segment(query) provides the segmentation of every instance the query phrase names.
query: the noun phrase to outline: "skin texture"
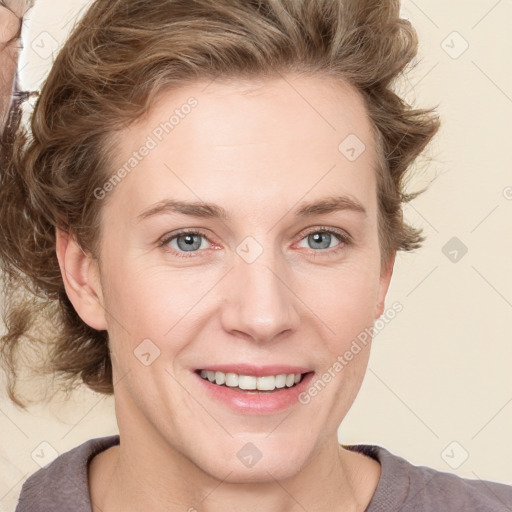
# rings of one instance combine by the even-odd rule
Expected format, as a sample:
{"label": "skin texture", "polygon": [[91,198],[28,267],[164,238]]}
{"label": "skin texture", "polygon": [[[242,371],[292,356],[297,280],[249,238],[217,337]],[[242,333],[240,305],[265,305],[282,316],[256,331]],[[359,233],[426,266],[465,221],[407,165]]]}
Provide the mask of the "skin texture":
{"label": "skin texture", "polygon": [[0,5],[0,132],[4,129],[12,98],[13,88],[20,48],[20,40],[15,38],[18,32],[22,17],[34,3],[28,0],[5,0],[4,5]]}
{"label": "skin texture", "polygon": [[[260,416],[238,414],[206,395],[192,370],[219,363],[286,364],[308,367],[320,376],[382,312],[393,269],[394,255],[381,267],[378,233],[374,142],[370,122],[361,97],[352,87],[320,77],[288,76],[284,79],[255,82],[202,82],[162,94],[147,117],[119,134],[117,161],[120,168],[160,123],[194,96],[198,104],[103,200],[100,265],[79,247],[73,238],[58,230],[57,253],[68,296],[82,319],[94,328],[108,330],[113,358],[115,407],[122,443],[93,458],[89,472],[94,510],[198,510],[210,512],[230,510],[310,511],[364,510],[376,489],[381,466],[371,458],[345,450],[338,444],[337,429],[350,408],[360,388],[367,367],[370,343],[307,405],[297,403],[283,413]],[[217,203],[226,209],[230,217],[224,220],[162,214],[137,223],[139,213],[166,198]],[[347,210],[300,218],[293,213],[300,204],[334,195],[347,195],[364,205],[367,215]],[[158,241],[182,228],[203,228],[202,246],[191,253],[176,239],[159,248]],[[320,248],[309,235],[323,226],[347,232],[354,241],[347,245],[333,233],[328,249]],[[337,148],[349,134],[357,134],[367,149],[352,163]],[[160,355],[147,367],[132,352],[147,337],[160,349]],[[264,252],[249,264],[235,250],[248,235],[258,241]],[[250,469],[242,465],[236,454],[249,441],[261,451],[262,459]]]}

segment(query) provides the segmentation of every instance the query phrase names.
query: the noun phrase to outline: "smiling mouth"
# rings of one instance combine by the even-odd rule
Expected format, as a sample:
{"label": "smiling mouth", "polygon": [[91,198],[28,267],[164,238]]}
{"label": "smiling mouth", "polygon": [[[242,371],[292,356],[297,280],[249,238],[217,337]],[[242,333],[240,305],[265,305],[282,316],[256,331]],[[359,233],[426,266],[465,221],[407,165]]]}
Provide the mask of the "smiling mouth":
{"label": "smiling mouth", "polygon": [[274,392],[287,389],[292,388],[299,384],[307,374],[312,372],[292,374],[281,374],[262,376],[243,375],[234,373],[226,373],[218,371],[204,370],[199,369],[195,371],[202,379],[220,387],[227,387],[237,391],[249,393]]}

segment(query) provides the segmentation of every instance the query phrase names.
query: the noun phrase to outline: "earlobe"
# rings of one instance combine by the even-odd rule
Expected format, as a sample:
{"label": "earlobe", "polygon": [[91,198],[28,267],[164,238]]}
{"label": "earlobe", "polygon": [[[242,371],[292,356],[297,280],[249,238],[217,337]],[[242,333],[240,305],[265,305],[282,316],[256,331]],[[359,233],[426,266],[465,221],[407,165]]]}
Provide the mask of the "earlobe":
{"label": "earlobe", "polygon": [[56,252],[63,281],[67,295],[81,319],[92,328],[99,330],[106,330],[107,326],[102,291],[97,264],[91,255],[86,254],[73,235],[56,227]]}

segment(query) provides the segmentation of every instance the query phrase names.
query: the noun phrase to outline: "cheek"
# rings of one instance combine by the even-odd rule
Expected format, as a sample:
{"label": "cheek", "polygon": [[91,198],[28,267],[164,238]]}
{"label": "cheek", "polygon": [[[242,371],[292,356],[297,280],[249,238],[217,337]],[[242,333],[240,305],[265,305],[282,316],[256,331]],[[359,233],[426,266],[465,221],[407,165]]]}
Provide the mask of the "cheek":
{"label": "cheek", "polygon": [[109,276],[104,296],[106,309],[110,313],[109,333],[112,340],[123,340],[122,345],[132,350],[147,338],[153,341],[159,348],[168,352],[170,347],[174,355],[180,351],[200,325],[198,316],[205,313],[202,308],[205,297],[219,279],[215,272],[200,272],[196,270],[171,268],[160,265],[139,264],[126,258],[121,264],[111,266],[104,272]]}
{"label": "cheek", "polygon": [[374,263],[368,261],[364,264],[362,258],[359,263],[350,264],[336,269],[327,269],[322,272],[318,272],[301,285],[302,294],[307,304],[311,304],[313,310],[337,336],[345,338],[352,335],[359,329],[363,329],[373,323],[375,307],[378,298],[379,284],[379,274]]}
{"label": "cheek", "polygon": [[[322,322],[324,329],[318,352],[316,356],[321,368],[319,372],[318,379],[326,383],[327,392],[323,396],[326,401],[333,400],[337,411],[334,417],[340,421],[348,411],[359,390],[365,375],[371,348],[371,328],[374,322],[375,303],[378,296],[378,274],[371,264],[346,268],[322,282],[325,293],[319,294],[314,298],[315,310]],[[325,422],[330,420],[326,417]]]}

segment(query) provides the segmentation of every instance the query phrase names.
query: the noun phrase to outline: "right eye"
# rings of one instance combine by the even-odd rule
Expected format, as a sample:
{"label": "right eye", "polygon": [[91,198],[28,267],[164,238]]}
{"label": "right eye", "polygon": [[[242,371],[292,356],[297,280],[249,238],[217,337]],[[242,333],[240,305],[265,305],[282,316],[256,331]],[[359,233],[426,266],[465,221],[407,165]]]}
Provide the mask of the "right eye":
{"label": "right eye", "polygon": [[[208,239],[205,233],[199,230],[182,230],[180,231],[166,235],[159,243],[159,247],[163,247],[166,252],[174,252],[179,257],[195,257],[184,253],[202,252],[198,250],[205,247],[203,247],[202,239]],[[171,242],[176,242],[175,246],[170,246]],[[172,251],[168,251],[168,247],[171,247]]]}

